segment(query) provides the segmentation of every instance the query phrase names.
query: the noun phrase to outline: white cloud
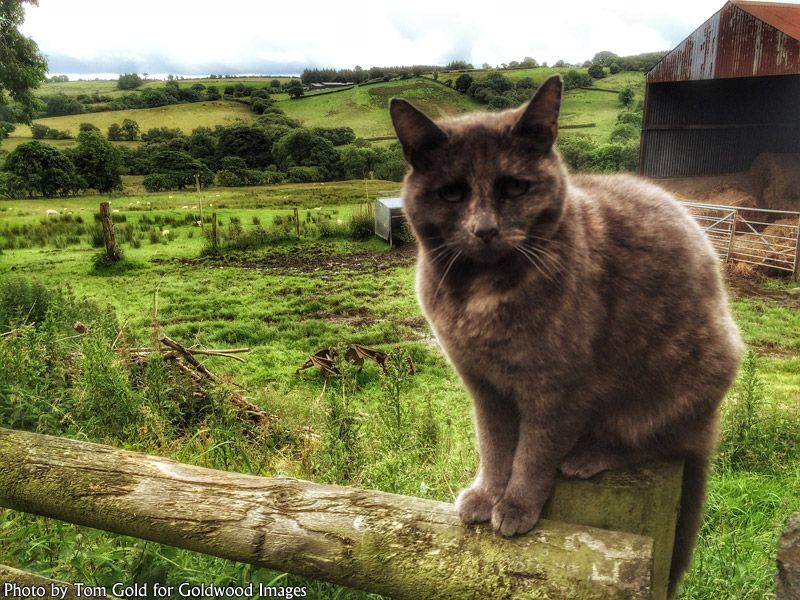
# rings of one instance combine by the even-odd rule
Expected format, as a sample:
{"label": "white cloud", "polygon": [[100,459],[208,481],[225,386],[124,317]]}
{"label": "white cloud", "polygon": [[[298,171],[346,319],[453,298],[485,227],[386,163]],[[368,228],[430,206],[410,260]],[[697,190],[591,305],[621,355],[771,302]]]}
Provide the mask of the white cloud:
{"label": "white cloud", "polygon": [[257,66],[306,65],[345,67],[423,63],[438,64],[457,58],[492,65],[529,56],[552,63],[559,59],[575,62],[586,60],[599,50],[610,50],[622,55],[671,48],[724,4],[724,0],[677,0],[655,3],[622,0],[543,2],[511,0],[472,1],[456,0],[406,0],[401,4],[379,0],[368,2],[357,0],[299,2],[150,0],[122,3],[105,0],[40,0],[40,6],[28,8],[23,31],[34,38],[55,64],[104,66],[102,70],[134,70],[142,72],[208,73],[216,70],[258,70]]}

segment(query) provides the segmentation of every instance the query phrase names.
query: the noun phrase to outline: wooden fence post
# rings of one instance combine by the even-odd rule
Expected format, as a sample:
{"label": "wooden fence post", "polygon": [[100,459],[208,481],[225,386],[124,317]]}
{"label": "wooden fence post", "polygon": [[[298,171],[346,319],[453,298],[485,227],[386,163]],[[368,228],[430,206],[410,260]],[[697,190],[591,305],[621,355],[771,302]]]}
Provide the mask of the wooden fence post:
{"label": "wooden fence post", "polygon": [[203,216],[202,209],[202,198],[199,196],[201,191],[200,184],[199,174],[195,174],[196,191],[198,195],[198,201],[200,221],[201,231],[205,230],[204,229]]}
{"label": "wooden fence post", "polygon": [[212,239],[212,246],[214,253],[218,253],[218,248],[217,225],[217,217],[215,211],[212,214],[212,233],[211,231]]}
{"label": "wooden fence post", "polygon": [[296,230],[297,237],[300,238],[300,232],[299,213],[298,208],[294,207],[296,208],[293,209],[295,222]]}
{"label": "wooden fence post", "polygon": [[100,202],[100,215],[107,258],[111,261],[116,261],[120,259],[120,254],[115,237],[113,221],[109,202]]}

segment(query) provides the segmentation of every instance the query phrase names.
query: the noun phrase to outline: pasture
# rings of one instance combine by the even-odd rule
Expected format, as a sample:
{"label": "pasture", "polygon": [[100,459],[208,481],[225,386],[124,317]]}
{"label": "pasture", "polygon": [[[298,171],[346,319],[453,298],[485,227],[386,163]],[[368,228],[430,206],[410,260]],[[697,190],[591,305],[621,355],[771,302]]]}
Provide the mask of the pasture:
{"label": "pasture", "polygon": [[[232,125],[238,123],[251,123],[256,117],[247,105],[230,101],[207,101],[203,102],[170,105],[154,108],[88,113],[36,119],[35,123],[42,124],[60,131],[66,130],[76,137],[81,123],[90,123],[97,126],[104,134],[112,123],[120,124],[125,118],[132,119],[138,123],[142,132],[146,132],[150,128],[166,127],[182,129],[187,135],[197,127],[214,127],[218,125]],[[10,138],[31,138],[30,126],[18,125]],[[4,149],[7,142],[3,142]]]}
{"label": "pasture", "polygon": [[[396,182],[353,181],[117,196],[110,198],[125,262],[112,267],[95,266],[94,215],[101,197],[0,201],[0,316],[12,315],[25,334],[0,337],[0,357],[9,367],[0,378],[0,420],[4,425],[109,443],[201,465],[269,476],[286,475],[323,482],[349,484],[450,502],[475,472],[476,459],[468,396],[437,347],[414,298],[414,247],[390,248],[376,238],[354,239],[347,226],[380,191],[396,188]],[[787,515],[800,509],[800,301],[796,285],[783,279],[729,279],[734,314],[752,353],[725,405],[721,443],[711,480],[705,525],[682,598],[763,600],[771,592],[776,538]],[[104,585],[123,580],[236,584],[307,585],[312,598],[364,599],[376,596],[6,510],[0,512],[0,561],[62,579]],[[187,381],[156,359],[139,368],[128,362],[124,349],[150,344],[154,327],[182,343],[221,348],[247,345],[245,364],[211,356],[203,362],[224,381],[197,398],[186,393]],[[343,364],[343,376],[326,379],[314,368],[295,375],[295,369],[318,348],[355,342],[414,359],[418,372],[389,378],[370,362],[359,373]],[[47,289],[61,288],[61,309],[40,317],[53,328],[26,326],[25,287],[35,280]],[[274,417],[267,428],[248,427],[225,399],[234,387]],[[217,255],[207,253],[204,233],[196,224],[201,204],[205,215],[216,211],[222,236],[232,244]],[[397,93],[389,86],[366,86],[351,106],[371,106],[370,88],[381,90],[377,96]],[[252,247],[231,242],[259,228],[265,232]],[[287,222],[296,206],[304,227],[299,240]],[[77,337],[70,327],[76,317],[90,324],[90,334]],[[366,118],[361,133],[382,131]],[[56,209],[63,215],[47,217],[46,209]],[[110,343],[122,330],[117,351]],[[322,118],[323,109],[305,118]]]}

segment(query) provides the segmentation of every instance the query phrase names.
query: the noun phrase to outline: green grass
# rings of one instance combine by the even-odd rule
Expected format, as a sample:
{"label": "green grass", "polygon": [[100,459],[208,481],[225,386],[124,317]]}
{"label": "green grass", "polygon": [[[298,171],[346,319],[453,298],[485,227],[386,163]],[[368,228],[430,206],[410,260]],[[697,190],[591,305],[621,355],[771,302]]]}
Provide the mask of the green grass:
{"label": "green grass", "polygon": [[290,117],[300,120],[304,126],[322,126],[345,125],[353,128],[357,136],[366,138],[392,136],[393,130],[388,112],[388,102],[393,97],[404,97],[434,118],[460,114],[481,107],[477,102],[443,85],[421,78],[412,79],[362,86],[339,92],[295,100],[285,100],[278,104]]}
{"label": "green grass", "polygon": [[[127,118],[132,119],[139,124],[142,133],[151,128],[163,127],[180,128],[187,134],[197,127],[214,127],[218,125],[229,125],[240,122],[247,123],[254,121],[255,116],[246,105],[236,102],[220,101],[169,105],[156,108],[88,113],[38,119],[33,122],[59,130],[69,130],[73,136],[78,135],[80,123],[92,123],[105,133],[112,123],[120,123]],[[30,127],[19,124],[9,139],[18,138],[30,138]],[[4,148],[8,140],[2,143]]]}

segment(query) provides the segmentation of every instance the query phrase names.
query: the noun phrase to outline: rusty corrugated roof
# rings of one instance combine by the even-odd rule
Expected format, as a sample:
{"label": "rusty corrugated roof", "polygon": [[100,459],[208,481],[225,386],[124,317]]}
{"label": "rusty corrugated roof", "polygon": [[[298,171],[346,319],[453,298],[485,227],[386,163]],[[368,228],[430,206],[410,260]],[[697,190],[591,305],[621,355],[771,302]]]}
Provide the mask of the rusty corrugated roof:
{"label": "rusty corrugated roof", "polygon": [[800,74],[800,5],[794,4],[763,2],[746,2],[735,0],[727,3],[662,59],[647,75],[648,83]]}
{"label": "rusty corrugated roof", "polygon": [[771,2],[755,2],[739,0],[732,0],[733,4],[755,17],[797,40],[800,40],[800,4],[794,4]]}

